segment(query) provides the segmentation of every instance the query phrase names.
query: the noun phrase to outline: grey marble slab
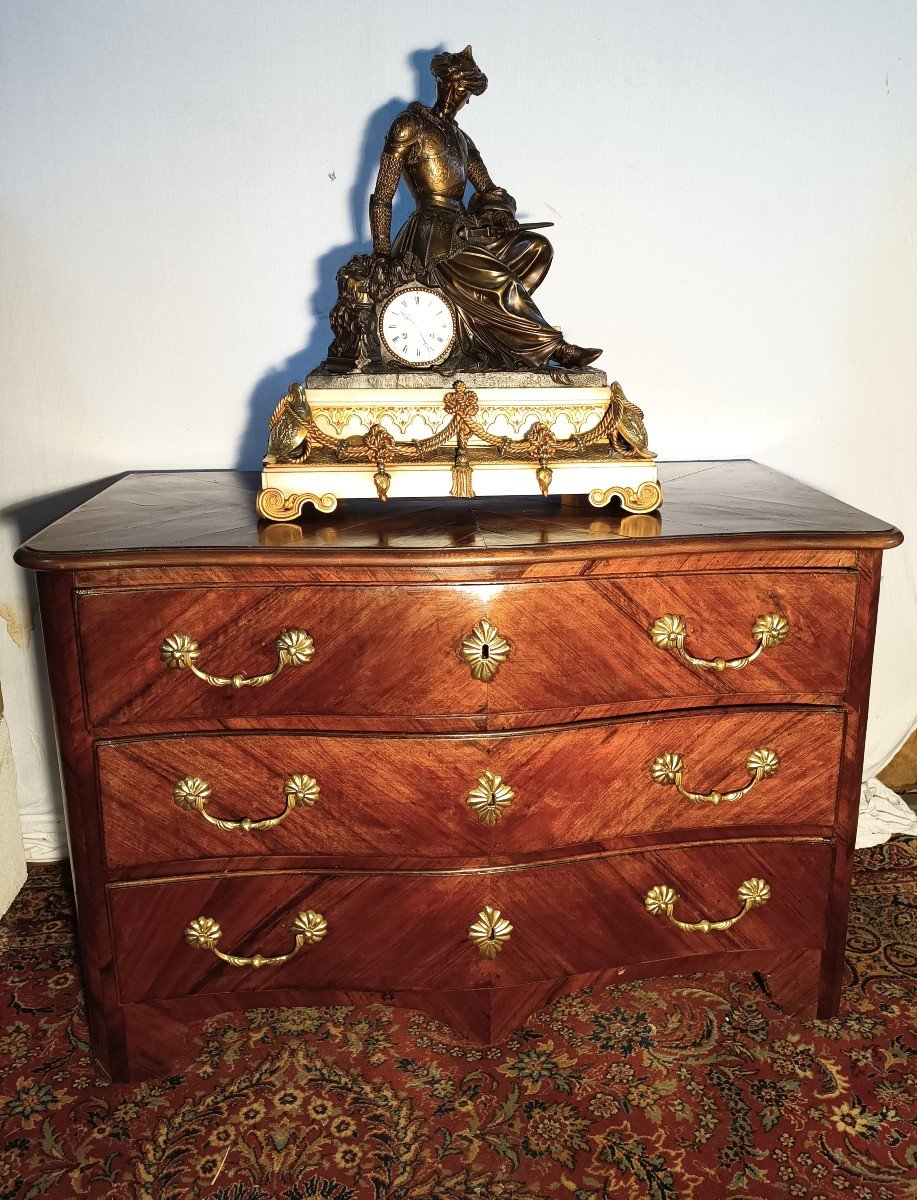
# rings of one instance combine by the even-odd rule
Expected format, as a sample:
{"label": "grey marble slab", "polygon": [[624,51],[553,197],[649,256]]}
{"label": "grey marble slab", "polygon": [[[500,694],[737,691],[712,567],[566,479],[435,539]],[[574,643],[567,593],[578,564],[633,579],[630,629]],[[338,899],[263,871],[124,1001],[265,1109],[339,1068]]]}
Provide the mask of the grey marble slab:
{"label": "grey marble slab", "polygon": [[305,381],[307,389],[354,390],[393,389],[449,389],[456,379],[461,379],[469,389],[496,388],[553,388],[582,387],[595,388],[608,386],[606,372],[592,368],[564,371],[558,368],[550,370],[516,371],[465,371],[457,370],[444,373],[434,370],[412,370],[400,372],[333,374],[317,369],[310,372]]}

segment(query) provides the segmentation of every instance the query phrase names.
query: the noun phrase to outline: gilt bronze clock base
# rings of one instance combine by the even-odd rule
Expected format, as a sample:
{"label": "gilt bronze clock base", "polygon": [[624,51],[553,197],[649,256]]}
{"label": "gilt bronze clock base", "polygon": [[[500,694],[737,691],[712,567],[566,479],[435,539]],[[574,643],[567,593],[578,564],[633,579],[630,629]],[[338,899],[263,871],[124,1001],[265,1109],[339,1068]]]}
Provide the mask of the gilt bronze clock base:
{"label": "gilt bronze clock base", "polygon": [[[264,469],[257,504],[259,516],[270,521],[292,521],[301,517],[311,505],[320,513],[333,513],[340,499],[369,499],[378,497],[373,468],[359,465],[320,467],[270,466]],[[593,505],[601,508],[617,498],[626,512],[647,514],[660,506],[663,493],[656,477],[655,464],[651,462],[562,463],[554,466],[550,495],[587,495]],[[530,465],[487,462],[473,464],[474,496],[521,496],[542,494]],[[393,468],[388,498],[447,497],[454,494],[451,465],[430,463]]]}
{"label": "gilt bronze clock base", "polygon": [[293,522],[311,507],[330,514],[341,499],[554,495],[586,495],[594,506],[604,506],[616,497],[627,512],[647,514],[663,502],[653,454],[648,449],[641,411],[627,400],[617,382],[609,386],[602,371],[473,373],[444,387],[442,376],[431,371],[369,376],[335,377],[313,372],[303,386],[293,384],[273,414],[257,506],[262,519]]}

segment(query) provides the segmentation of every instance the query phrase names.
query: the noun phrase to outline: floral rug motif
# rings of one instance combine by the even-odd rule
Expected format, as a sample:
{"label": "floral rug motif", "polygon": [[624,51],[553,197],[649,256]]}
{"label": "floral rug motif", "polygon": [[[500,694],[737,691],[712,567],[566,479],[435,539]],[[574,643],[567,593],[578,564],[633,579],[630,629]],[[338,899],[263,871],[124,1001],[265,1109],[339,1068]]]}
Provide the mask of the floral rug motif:
{"label": "floral rug motif", "polygon": [[775,1198],[890,1200],[917,1196],[917,840],[899,840],[857,854],[842,1011],[836,1020],[802,1022],[784,1015],[751,978],[686,977],[597,988],[561,998],[496,1048],[469,1047],[431,1018],[387,1007],[266,1010],[215,1018],[205,1028],[198,1054],[165,1079],[130,1085],[98,1085],[90,1065],[75,953],[72,903],[67,876],[58,865],[35,868],[0,930],[0,1200],[95,1198],[102,1200],[473,1200],[771,1200]]}

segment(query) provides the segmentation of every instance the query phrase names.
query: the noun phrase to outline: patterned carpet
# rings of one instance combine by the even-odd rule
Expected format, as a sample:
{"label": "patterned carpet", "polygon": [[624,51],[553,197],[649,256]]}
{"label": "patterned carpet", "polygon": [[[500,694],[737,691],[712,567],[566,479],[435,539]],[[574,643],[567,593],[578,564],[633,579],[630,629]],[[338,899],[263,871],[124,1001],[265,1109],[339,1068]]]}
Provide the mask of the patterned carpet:
{"label": "patterned carpet", "polygon": [[842,1016],[832,1021],[801,1023],[785,1018],[752,980],[685,978],[605,988],[563,998],[535,1017],[504,1045],[486,1050],[457,1044],[446,1029],[427,1018],[384,1006],[260,1012],[210,1021],[198,1057],[178,1074],[141,1085],[98,1086],[90,1069],[76,970],[70,893],[58,867],[38,867],[0,928],[0,1198],[22,1200],[89,1196],[115,1200],[306,1200],[438,1200],[448,1198],[603,1200],[769,1200],[773,1198],[892,1200],[917,1195],[917,1036],[914,1025],[917,972],[917,841],[900,841],[858,854]]}

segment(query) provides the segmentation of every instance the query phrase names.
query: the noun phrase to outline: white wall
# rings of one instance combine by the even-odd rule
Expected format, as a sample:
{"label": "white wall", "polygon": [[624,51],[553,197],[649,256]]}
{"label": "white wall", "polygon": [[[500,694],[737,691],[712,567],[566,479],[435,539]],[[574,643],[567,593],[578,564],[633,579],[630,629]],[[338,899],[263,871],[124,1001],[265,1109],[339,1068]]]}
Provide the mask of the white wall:
{"label": "white wall", "polygon": [[[555,265],[540,294],[543,310],[575,339],[608,347],[602,364],[647,412],[653,444],[663,457],[755,457],[917,533],[915,490],[917,6],[901,3],[607,2],[333,3],[188,0],[0,0],[0,216],[2,220],[2,402],[0,603],[16,637],[0,632],[0,672],[13,739],[27,842],[36,856],[59,850],[58,800],[39,650],[29,633],[30,581],[9,559],[17,541],[93,489],[84,486],[127,469],[258,465],[268,414],[284,389],[322,357],[335,268],[367,240],[366,203],[382,133],[398,107],[433,90],[426,65],[433,50],[471,43],[492,85],[462,116],[496,178],[517,196],[524,217],[554,219]],[[915,556],[907,546],[887,555],[867,759],[873,768],[887,759],[915,722],[917,666]]]}

